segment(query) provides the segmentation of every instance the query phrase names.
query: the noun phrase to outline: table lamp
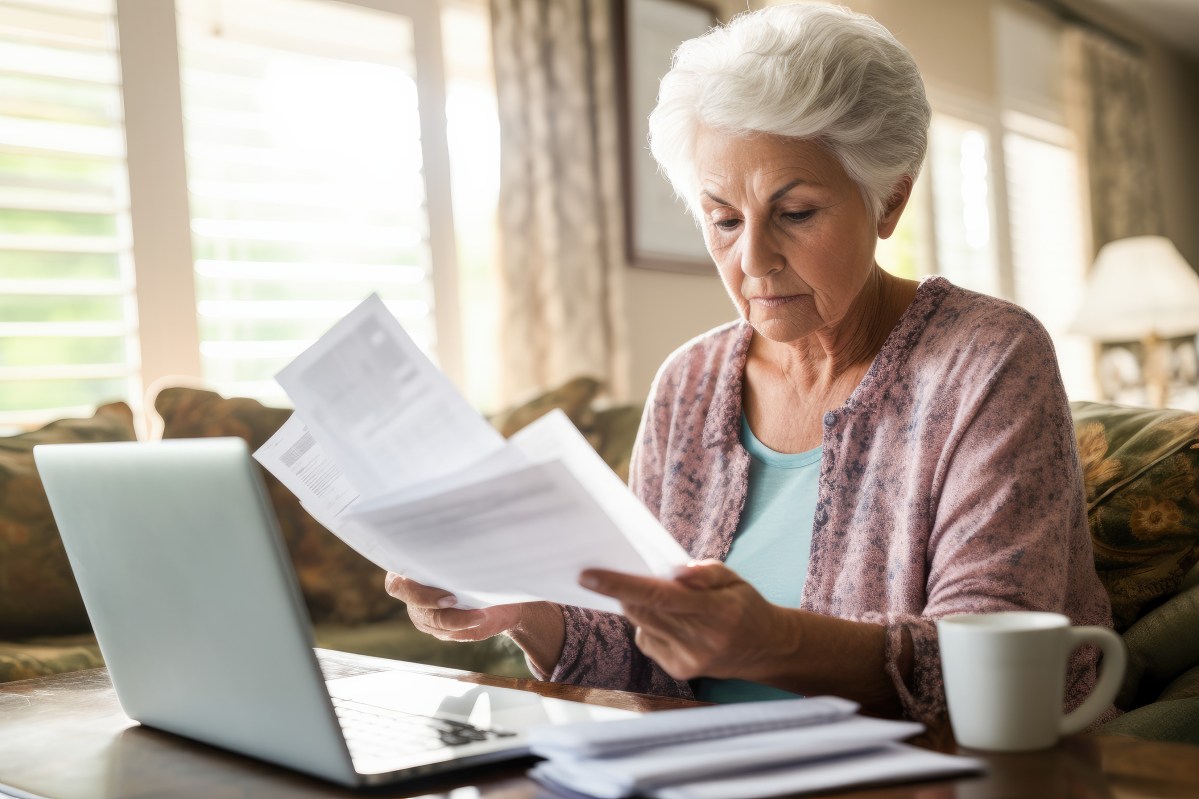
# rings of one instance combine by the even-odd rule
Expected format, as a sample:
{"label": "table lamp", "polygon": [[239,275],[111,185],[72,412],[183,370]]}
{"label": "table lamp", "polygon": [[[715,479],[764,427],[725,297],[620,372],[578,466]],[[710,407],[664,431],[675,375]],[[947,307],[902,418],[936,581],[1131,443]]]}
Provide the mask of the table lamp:
{"label": "table lamp", "polygon": [[1199,332],[1199,275],[1189,265],[1169,239],[1161,236],[1138,236],[1110,242],[1101,248],[1088,279],[1079,312],[1069,331],[1089,336],[1101,342],[1142,342],[1144,353],[1143,373],[1151,405],[1165,406],[1168,375],[1164,363],[1163,340]]}

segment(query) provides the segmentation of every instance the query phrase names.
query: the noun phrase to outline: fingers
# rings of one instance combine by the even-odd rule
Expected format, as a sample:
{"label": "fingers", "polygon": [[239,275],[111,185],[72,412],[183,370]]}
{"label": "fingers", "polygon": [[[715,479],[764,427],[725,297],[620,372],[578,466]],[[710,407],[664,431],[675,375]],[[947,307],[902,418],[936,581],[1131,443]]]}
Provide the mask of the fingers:
{"label": "fingers", "polygon": [[580,575],[579,582],[582,586],[598,593],[615,598],[625,605],[651,605],[664,608],[683,607],[687,604],[686,596],[690,590],[672,580],[644,577],[597,569],[588,569]]}
{"label": "fingers", "polygon": [[672,577],[677,581],[690,588],[699,590],[723,588],[740,581],[740,577],[723,563],[716,560],[705,560],[691,562],[674,570]]}
{"label": "fingers", "polygon": [[633,627],[634,645],[676,679],[691,679],[700,675],[723,676],[735,674],[730,665],[732,655],[745,647],[737,643],[746,633],[745,608],[753,604],[752,599],[765,602],[750,585],[718,560],[691,563],[676,570],[671,579],[648,578],[602,570],[589,570],[580,575],[580,584],[620,601],[623,614]]}
{"label": "fingers", "polygon": [[523,615],[523,605],[516,604],[491,606],[483,609],[462,609],[454,607],[457,603],[456,597],[445,590],[424,585],[393,572],[388,572],[385,578],[385,588],[390,595],[406,603],[408,613],[415,627],[420,631],[448,641],[478,641],[500,634],[518,625]]}
{"label": "fingers", "polygon": [[444,640],[464,641],[490,637],[491,633],[486,632],[483,627],[487,620],[486,612],[478,610],[438,610],[409,606],[408,611],[415,627],[422,632],[429,634]]}
{"label": "fingers", "polygon": [[452,607],[458,602],[453,595],[443,590],[418,583],[394,572],[388,572],[385,579],[385,587],[388,594],[404,602],[414,626],[420,631],[443,640],[466,641],[489,637],[479,628],[486,622],[486,613],[478,610],[457,610]]}
{"label": "fingers", "polygon": [[660,613],[647,606],[635,606],[623,605],[624,617],[633,625],[657,633],[669,632],[676,636],[684,635],[690,626],[691,619],[687,619],[676,614]]}
{"label": "fingers", "polygon": [[452,608],[457,602],[456,598],[448,592],[413,581],[397,573],[388,572],[385,579],[385,588],[388,594],[404,602],[410,607],[435,608]]}
{"label": "fingers", "polygon": [[643,577],[597,569],[585,570],[580,576],[579,583],[589,589],[618,600],[627,608],[631,606],[649,606],[658,610],[679,613],[696,613],[697,592],[719,590],[741,582],[741,578],[719,561],[702,561],[675,570],[674,579]]}
{"label": "fingers", "polygon": [[658,634],[650,628],[639,626],[634,628],[634,642],[638,649],[648,657],[656,662],[672,677],[679,680],[687,680],[702,676],[702,672],[691,659],[686,647],[680,647],[677,641],[673,641],[669,638]]}
{"label": "fingers", "polygon": [[652,657],[660,653],[668,652],[671,648],[670,642],[664,637],[658,634],[654,628],[637,625],[634,629],[634,643],[646,654]]}

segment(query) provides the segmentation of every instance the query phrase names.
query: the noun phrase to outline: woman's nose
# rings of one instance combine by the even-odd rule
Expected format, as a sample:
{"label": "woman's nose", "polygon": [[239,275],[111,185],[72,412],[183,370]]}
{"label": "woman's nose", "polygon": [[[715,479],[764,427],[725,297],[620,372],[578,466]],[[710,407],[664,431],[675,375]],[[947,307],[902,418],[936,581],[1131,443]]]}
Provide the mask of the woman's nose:
{"label": "woman's nose", "polygon": [[741,270],[745,275],[753,277],[763,277],[781,269],[785,263],[773,234],[766,226],[746,223],[741,240]]}

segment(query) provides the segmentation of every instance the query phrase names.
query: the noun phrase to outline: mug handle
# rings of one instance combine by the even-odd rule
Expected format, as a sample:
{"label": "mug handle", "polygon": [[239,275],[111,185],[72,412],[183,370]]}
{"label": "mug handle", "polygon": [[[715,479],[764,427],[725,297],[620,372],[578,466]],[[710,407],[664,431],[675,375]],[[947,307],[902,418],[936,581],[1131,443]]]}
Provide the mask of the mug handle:
{"label": "mug handle", "polygon": [[1093,644],[1099,647],[1104,655],[1097,683],[1092,692],[1082,704],[1062,719],[1060,725],[1060,735],[1067,736],[1080,732],[1102,714],[1113,702],[1120,687],[1126,667],[1126,651],[1122,640],[1113,630],[1097,626],[1071,627],[1067,630],[1068,653],[1085,644]]}

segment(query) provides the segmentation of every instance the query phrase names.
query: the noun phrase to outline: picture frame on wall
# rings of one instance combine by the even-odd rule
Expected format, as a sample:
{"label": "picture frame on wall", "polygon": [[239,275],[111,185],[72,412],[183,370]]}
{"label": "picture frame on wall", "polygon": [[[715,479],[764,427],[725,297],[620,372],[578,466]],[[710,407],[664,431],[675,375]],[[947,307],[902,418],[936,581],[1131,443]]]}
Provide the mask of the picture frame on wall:
{"label": "picture frame on wall", "polygon": [[659,82],[669,70],[673,52],[682,41],[703,34],[718,22],[715,10],[698,0],[614,0],[613,7],[620,117],[621,168],[624,195],[626,256],[630,266],[696,274],[714,274],[714,267],[704,245],[702,233],[669,182],[659,172],[648,146],[648,116],[656,104]]}

